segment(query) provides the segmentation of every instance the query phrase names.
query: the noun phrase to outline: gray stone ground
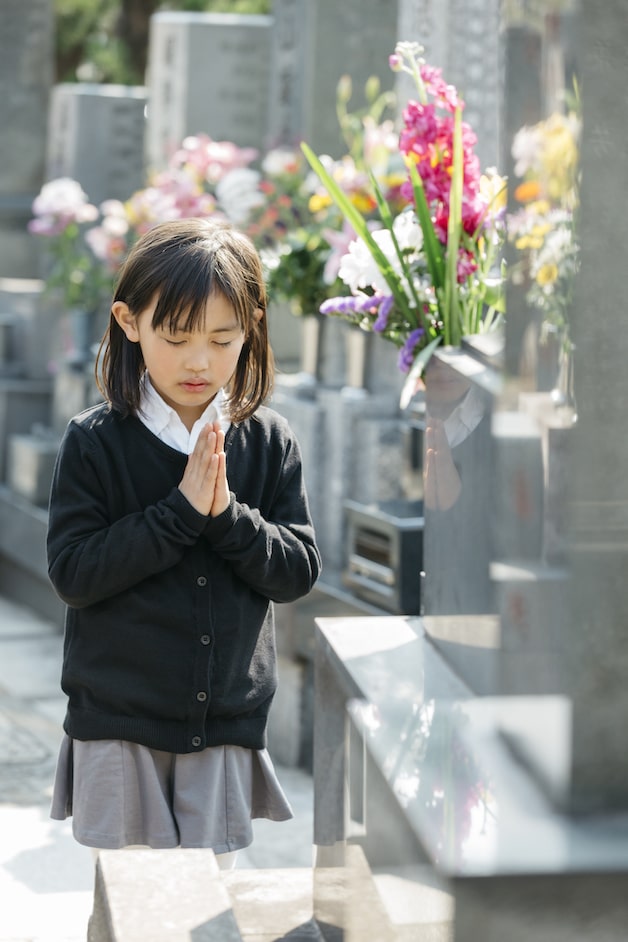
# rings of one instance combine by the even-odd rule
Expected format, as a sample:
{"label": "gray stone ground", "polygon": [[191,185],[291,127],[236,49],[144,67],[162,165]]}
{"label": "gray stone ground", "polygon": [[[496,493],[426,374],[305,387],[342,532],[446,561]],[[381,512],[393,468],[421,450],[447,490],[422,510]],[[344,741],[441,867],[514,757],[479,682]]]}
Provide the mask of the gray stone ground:
{"label": "gray stone ground", "polygon": [[[65,704],[59,685],[62,641],[58,628],[0,596],[0,942],[83,942],[92,905],[93,861],[91,851],[73,841],[70,822],[50,821],[48,809]],[[238,856],[238,868],[309,867],[312,860],[312,777],[300,770],[277,767],[278,774],[295,812],[293,821],[282,823],[254,821],[255,842]]]}

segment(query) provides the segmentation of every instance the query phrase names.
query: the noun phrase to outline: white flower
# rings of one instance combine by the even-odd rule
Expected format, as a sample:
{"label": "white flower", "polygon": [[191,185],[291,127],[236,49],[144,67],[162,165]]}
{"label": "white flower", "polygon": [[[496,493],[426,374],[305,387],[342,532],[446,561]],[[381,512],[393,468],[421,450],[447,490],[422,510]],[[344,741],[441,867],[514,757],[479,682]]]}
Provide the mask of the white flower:
{"label": "white flower", "polygon": [[272,177],[277,176],[281,176],[286,173],[290,173],[295,172],[299,165],[299,157],[296,151],[286,148],[275,148],[267,153],[262,162],[262,170],[268,175]]}
{"label": "white flower", "polygon": [[[387,281],[372,256],[365,242],[361,238],[350,242],[348,254],[342,257],[338,273],[340,278],[354,293],[359,289],[371,287],[376,291],[386,294],[390,291]],[[411,263],[418,259],[423,245],[423,233],[414,213],[410,211],[404,211],[397,216],[393,223],[393,231],[401,252],[407,253],[407,260]],[[391,232],[387,229],[378,229],[371,232],[373,239],[391,264],[392,268],[401,279],[406,292],[409,288],[403,276],[402,260],[397,253]]]}
{"label": "white flower", "polygon": [[260,175],[257,171],[244,167],[231,170],[219,181],[216,187],[216,196],[222,208],[230,220],[236,225],[240,225],[246,222],[250,214],[251,210],[263,204],[265,198],[258,188]]}
{"label": "white flower", "polygon": [[38,216],[61,216],[73,219],[78,223],[91,222],[98,218],[98,209],[88,202],[88,197],[78,182],[71,178],[64,177],[55,179],[43,185],[40,192],[33,202],[33,213]]}
{"label": "white flower", "polygon": [[523,126],[514,136],[511,153],[515,161],[514,173],[518,177],[523,177],[529,170],[538,171],[540,156],[542,149],[542,133],[538,127]]}
{"label": "white flower", "polygon": [[368,248],[362,238],[350,241],[348,252],[341,258],[338,274],[340,278],[350,289],[355,294],[358,289],[367,287],[382,279],[379,270]]}

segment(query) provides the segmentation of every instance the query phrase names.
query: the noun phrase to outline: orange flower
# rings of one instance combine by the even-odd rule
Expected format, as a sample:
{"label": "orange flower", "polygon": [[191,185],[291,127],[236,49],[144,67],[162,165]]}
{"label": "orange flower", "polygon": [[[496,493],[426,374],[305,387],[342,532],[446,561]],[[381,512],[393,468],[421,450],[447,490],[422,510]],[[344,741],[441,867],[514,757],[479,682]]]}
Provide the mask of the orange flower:
{"label": "orange flower", "polygon": [[541,190],[539,182],[534,180],[525,181],[518,186],[517,187],[514,192],[515,199],[521,202],[527,203],[539,198],[541,194]]}

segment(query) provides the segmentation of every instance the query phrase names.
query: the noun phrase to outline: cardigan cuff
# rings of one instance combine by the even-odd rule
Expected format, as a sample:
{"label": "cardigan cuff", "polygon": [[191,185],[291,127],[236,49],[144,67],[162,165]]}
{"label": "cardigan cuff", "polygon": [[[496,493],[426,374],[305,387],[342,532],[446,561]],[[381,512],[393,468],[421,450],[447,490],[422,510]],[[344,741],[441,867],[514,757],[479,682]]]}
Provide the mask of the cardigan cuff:
{"label": "cardigan cuff", "polygon": [[230,491],[230,500],[229,505],[222,513],[215,517],[205,518],[205,522],[204,535],[212,542],[218,542],[227,534],[236,522],[235,497],[234,493]]}
{"label": "cardigan cuff", "polygon": [[171,493],[169,499],[175,512],[180,518],[184,524],[194,532],[198,534],[202,533],[208,519],[206,515],[202,514],[195,509],[183,494],[177,486]]}

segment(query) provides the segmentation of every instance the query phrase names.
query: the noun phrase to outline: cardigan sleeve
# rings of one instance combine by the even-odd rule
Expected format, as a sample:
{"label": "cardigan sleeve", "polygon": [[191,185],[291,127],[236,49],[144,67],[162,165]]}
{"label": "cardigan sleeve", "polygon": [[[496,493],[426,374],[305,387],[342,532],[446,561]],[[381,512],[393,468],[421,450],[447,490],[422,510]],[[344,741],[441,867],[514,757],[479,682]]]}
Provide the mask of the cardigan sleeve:
{"label": "cardigan sleeve", "polygon": [[278,473],[271,503],[265,513],[240,501],[232,494],[229,508],[217,517],[208,519],[205,534],[214,550],[229,562],[239,578],[259,593],[276,602],[290,602],[302,597],[312,589],[321,572],[321,560],[308,507],[299,448],[295,439],[289,439],[284,452],[282,464]]}
{"label": "cardigan sleeve", "polygon": [[71,424],[66,431],[57,457],[51,490],[47,539],[48,569],[50,580],[59,597],[70,607],[80,608],[102,601],[178,563],[188,546],[196,542],[208,519],[190,505],[177,488],[157,503],[112,521],[108,509],[116,482],[106,457],[83,430]]}

